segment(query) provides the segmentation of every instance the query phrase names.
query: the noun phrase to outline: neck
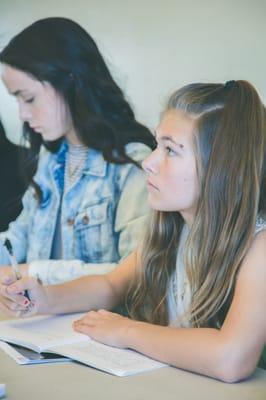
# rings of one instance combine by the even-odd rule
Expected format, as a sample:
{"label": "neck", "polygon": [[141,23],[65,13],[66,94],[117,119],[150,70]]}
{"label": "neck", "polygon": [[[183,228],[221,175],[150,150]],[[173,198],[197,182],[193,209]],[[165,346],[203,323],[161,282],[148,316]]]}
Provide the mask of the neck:
{"label": "neck", "polygon": [[80,140],[76,134],[74,130],[71,130],[65,134],[66,141],[71,145],[77,146],[82,145],[84,144],[80,141]]}
{"label": "neck", "polygon": [[192,214],[188,212],[180,212],[180,213],[182,216],[184,220],[184,221],[189,228],[191,228],[192,225],[194,220],[194,214]]}

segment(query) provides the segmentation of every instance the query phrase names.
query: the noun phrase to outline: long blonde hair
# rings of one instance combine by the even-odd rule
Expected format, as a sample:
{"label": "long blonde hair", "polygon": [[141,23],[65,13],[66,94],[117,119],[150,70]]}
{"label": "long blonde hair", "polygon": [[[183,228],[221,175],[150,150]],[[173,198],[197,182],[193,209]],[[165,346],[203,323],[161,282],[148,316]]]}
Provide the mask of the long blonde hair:
{"label": "long blonde hair", "polygon": [[[200,188],[200,193],[196,215],[185,246],[185,267],[192,294],[188,315],[193,326],[221,326],[231,302],[238,270],[245,255],[253,240],[257,214],[266,215],[266,114],[264,106],[252,85],[245,81],[231,81],[226,84],[194,84],[188,85],[175,92],[170,98],[166,109],[180,109],[196,119],[197,129],[195,136],[195,150]],[[128,301],[130,314],[133,318],[163,325],[168,325],[167,296],[171,279],[175,271],[178,246],[184,222],[179,212],[168,212],[154,211],[141,250],[139,272],[128,293]]]}

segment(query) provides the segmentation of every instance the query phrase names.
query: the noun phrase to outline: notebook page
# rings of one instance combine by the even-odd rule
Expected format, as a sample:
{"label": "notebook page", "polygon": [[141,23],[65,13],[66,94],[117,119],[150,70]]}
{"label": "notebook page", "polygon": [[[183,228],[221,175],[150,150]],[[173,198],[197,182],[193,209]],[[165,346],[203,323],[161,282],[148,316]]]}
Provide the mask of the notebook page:
{"label": "notebook page", "polygon": [[40,352],[55,346],[82,341],[87,341],[89,340],[87,336],[74,332],[72,325],[73,321],[80,318],[83,314],[70,314],[68,315],[44,316],[26,318],[28,319],[19,319],[4,321],[0,321],[0,339],[4,341],[21,345],[30,348],[35,351]]}
{"label": "notebook page", "polygon": [[76,343],[69,345],[65,345],[58,347],[53,347],[53,351],[83,363],[118,376],[126,376],[143,372],[166,366],[166,364],[161,363],[134,351],[126,349],[121,349],[105,345],[90,339],[89,341]]}
{"label": "notebook page", "polygon": [[62,363],[71,362],[72,360],[63,356],[58,355],[49,353],[39,353],[27,348],[12,344],[7,343],[0,340],[0,349],[1,349],[20,365],[36,364],[51,363]]}

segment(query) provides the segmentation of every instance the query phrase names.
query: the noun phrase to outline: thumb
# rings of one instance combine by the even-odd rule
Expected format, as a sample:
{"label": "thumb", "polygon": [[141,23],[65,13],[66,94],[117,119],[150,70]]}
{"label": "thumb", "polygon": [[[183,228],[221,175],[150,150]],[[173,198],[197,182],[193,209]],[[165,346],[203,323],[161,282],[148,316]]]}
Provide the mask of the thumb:
{"label": "thumb", "polygon": [[5,275],[1,277],[1,283],[5,285],[9,285],[15,282],[16,280],[13,274],[5,274]]}

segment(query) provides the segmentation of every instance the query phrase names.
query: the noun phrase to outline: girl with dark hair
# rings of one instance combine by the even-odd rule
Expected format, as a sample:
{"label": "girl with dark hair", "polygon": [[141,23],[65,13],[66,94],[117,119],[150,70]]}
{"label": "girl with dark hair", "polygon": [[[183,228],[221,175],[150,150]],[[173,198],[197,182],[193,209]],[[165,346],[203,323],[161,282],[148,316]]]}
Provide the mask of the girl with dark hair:
{"label": "girl with dark hair", "polygon": [[[136,121],[132,110],[114,81],[94,41],[85,30],[73,21],[63,18],[47,18],[34,23],[15,36],[0,54],[0,60],[3,65],[2,79],[8,90],[18,101],[20,117],[24,123],[24,137],[30,148],[28,156],[24,163],[27,174],[34,177],[24,197],[22,213],[1,237],[10,239],[16,257],[21,266],[21,270],[24,275],[38,276],[44,283],[55,283],[92,273],[104,273],[113,269],[117,262],[133,250],[143,229],[148,208],[146,200],[145,180],[139,164],[147,155],[154,143],[153,137],[147,128]],[[6,261],[3,253],[0,261],[3,266]]]}
{"label": "girl with dark hair", "polygon": [[[11,315],[26,316],[38,313],[59,313],[92,310],[74,324],[74,329],[99,341],[117,347],[130,348],[171,365],[230,382],[234,382],[246,378],[254,371],[266,341],[266,263],[266,115],[265,108],[254,88],[246,81],[232,81],[225,84],[194,84],[183,87],[172,95],[156,131],[157,149],[142,163],[147,175],[148,198],[151,207],[155,210],[142,245],[115,270],[105,276],[85,277],[65,284],[42,287],[35,278],[26,278],[16,282],[10,274],[1,281],[1,309]],[[123,301],[127,302],[130,318],[126,318],[108,311]],[[19,293],[29,289],[31,303]]]}

